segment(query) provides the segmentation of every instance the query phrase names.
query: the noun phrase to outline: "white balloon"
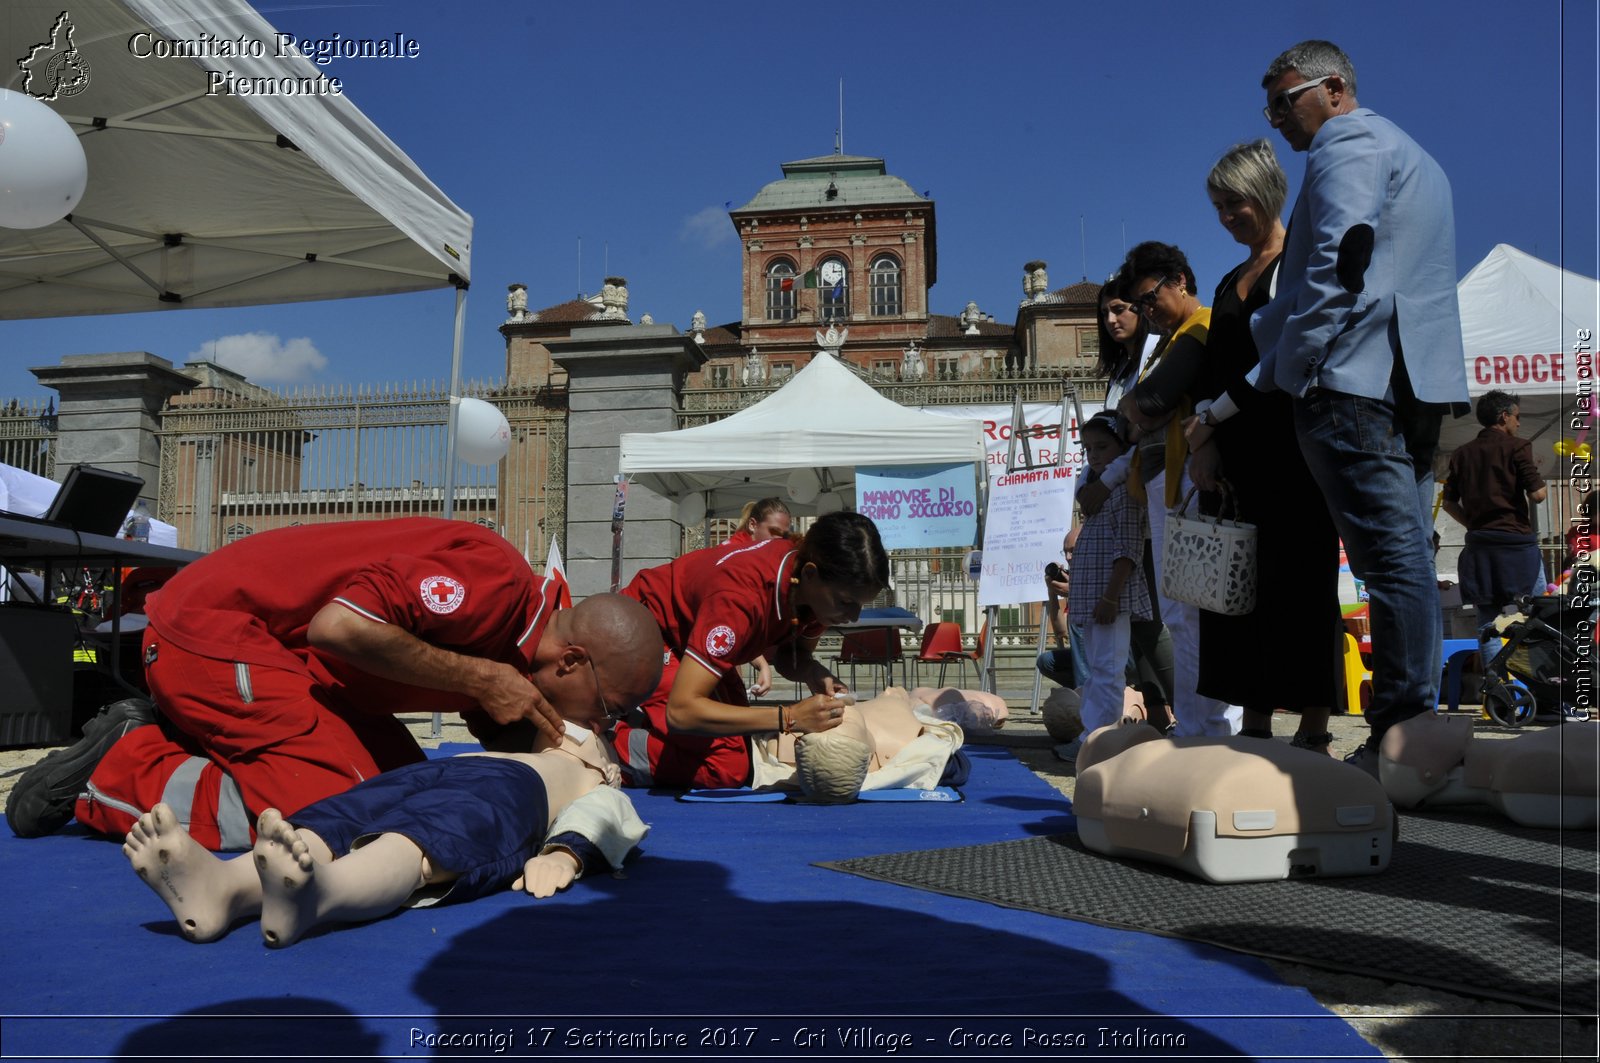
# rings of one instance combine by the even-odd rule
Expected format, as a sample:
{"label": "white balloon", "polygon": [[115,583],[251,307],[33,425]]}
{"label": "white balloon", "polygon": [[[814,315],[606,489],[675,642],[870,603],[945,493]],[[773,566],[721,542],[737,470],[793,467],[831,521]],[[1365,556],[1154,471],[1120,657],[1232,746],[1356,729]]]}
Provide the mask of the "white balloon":
{"label": "white balloon", "polygon": [[84,193],[87,180],[87,163],[83,148],[71,125],[43,103],[20,91],[0,89],[0,227],[31,230],[52,224],[73,211]]}
{"label": "white balloon", "polygon": [[818,495],[821,486],[819,478],[813,470],[808,468],[800,468],[791,473],[787,479],[786,490],[789,498],[802,505],[810,504]]}
{"label": "white balloon", "polygon": [[828,491],[816,497],[816,507],[817,515],[822,516],[844,509],[844,503],[841,493],[837,491]]}
{"label": "white balloon", "polygon": [[502,412],[492,404],[475,398],[462,398],[459,405],[456,436],[456,456],[459,460],[476,464],[491,464],[497,462],[507,454],[510,444],[510,434],[508,422]]}
{"label": "white balloon", "polygon": [[700,492],[694,492],[680,499],[677,504],[677,518],[679,523],[687,526],[699,524],[704,518],[706,514],[706,505],[704,495]]}

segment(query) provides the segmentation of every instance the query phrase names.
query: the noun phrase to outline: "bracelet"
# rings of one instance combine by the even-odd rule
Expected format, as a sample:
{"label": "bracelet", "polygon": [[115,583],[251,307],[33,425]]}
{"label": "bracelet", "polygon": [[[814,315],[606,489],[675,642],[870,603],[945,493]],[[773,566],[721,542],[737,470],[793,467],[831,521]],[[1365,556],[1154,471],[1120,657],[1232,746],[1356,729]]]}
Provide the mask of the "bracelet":
{"label": "bracelet", "polygon": [[781,703],[778,707],[778,716],[779,726],[778,730],[780,734],[788,733],[788,725],[785,719],[785,707]]}
{"label": "bracelet", "polygon": [[1112,596],[1102,595],[1100,601],[1110,604],[1118,604],[1119,599]]}

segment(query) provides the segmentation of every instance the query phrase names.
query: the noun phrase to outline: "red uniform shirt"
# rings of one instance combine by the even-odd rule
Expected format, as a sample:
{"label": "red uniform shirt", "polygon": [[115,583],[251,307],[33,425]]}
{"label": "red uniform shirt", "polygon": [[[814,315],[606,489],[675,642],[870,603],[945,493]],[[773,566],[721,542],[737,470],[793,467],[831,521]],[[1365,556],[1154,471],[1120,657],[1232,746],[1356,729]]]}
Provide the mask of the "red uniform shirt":
{"label": "red uniform shirt", "polygon": [[651,611],[662,631],[667,656],[660,685],[642,705],[643,726],[620,722],[611,735],[628,785],[654,785],[679,788],[741,786],[748,782],[751,762],[744,735],[706,736],[671,731],[667,723],[666,706],[681,658],[693,659],[721,678],[711,697],[728,704],[745,704],[737,667],[770,652],[779,642],[816,633],[814,629],[798,628],[788,597],[797,562],[795,545],[781,538],[742,547],[724,545],[691,552],[668,564],[641,571],[621,593],[640,601]]}
{"label": "red uniform shirt", "polygon": [[476,707],[470,698],[448,692],[414,687],[374,676],[309,646],[306,635],[312,616],[333,601],[371,620],[398,625],[431,646],[505,663],[526,672],[564,583],[558,575],[538,577],[508,540],[479,525],[430,517],[299,526],[259,533],[238,541],[185,567],[148,601],[149,621],[164,640],[200,656],[307,672],[336,699],[367,713],[456,712]]}
{"label": "red uniform shirt", "polygon": [[690,552],[669,563],[639,572],[622,593],[643,603],[657,619],[667,648],[680,658],[691,658],[718,675],[754,659],[795,632],[796,623],[788,599],[797,559],[793,543],[774,538],[742,548],[719,546]]}

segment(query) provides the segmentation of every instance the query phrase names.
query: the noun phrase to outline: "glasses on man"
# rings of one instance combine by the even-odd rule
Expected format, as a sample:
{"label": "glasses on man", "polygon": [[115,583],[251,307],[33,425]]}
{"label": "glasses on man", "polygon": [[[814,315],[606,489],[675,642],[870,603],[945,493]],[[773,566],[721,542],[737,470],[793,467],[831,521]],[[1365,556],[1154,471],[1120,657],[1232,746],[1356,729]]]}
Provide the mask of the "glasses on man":
{"label": "glasses on man", "polygon": [[1264,117],[1270,122],[1280,119],[1288,115],[1296,97],[1337,75],[1326,75],[1286,89],[1273,96],[1267,106],[1263,108]]}
{"label": "glasses on man", "polygon": [[606,704],[601,687],[601,681],[596,667],[591,656],[588,660],[594,681],[597,700],[601,713],[601,719],[608,721],[616,721],[624,719],[627,715],[627,710],[615,711]]}

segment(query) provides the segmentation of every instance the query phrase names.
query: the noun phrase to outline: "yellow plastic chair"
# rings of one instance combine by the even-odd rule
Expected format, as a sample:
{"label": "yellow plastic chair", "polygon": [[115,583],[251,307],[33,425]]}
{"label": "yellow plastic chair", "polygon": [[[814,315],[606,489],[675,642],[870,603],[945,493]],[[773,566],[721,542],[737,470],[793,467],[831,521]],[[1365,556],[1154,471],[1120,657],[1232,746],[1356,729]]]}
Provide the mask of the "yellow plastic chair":
{"label": "yellow plastic chair", "polygon": [[1371,673],[1362,659],[1357,641],[1347,631],[1344,636],[1343,667],[1346,707],[1346,713],[1352,715],[1364,715],[1364,709],[1370,698]]}

